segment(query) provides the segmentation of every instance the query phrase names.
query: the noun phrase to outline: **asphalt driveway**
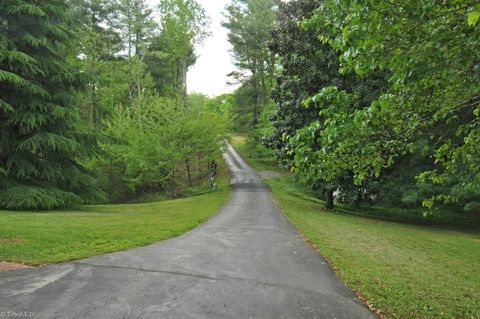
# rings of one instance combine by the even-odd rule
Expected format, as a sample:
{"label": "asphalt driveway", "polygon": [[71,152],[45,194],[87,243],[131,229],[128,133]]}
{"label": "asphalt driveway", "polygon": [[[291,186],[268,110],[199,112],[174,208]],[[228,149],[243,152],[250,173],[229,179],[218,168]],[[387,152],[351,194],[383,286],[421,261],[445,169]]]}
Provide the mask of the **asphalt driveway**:
{"label": "asphalt driveway", "polygon": [[22,313],[33,318],[216,318],[332,318],[340,319],[375,318],[371,313],[338,278],[323,258],[304,242],[299,234],[281,214],[267,185],[263,183],[258,173],[241,158],[233,148],[229,147],[225,157],[231,171],[233,196],[217,215],[198,228],[179,237],[141,248],[96,257],[78,261],[31,269],[0,273],[0,312]]}

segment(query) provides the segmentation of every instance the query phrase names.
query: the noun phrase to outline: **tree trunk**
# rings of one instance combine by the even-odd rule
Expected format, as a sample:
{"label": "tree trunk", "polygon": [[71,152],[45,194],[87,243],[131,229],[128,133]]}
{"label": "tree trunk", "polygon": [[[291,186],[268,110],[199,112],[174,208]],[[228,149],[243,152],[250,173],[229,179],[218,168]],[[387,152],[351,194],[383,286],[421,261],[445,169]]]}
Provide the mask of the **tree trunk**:
{"label": "tree trunk", "polygon": [[175,197],[175,165],[173,165],[172,175],[171,192],[171,198],[174,199]]}
{"label": "tree trunk", "polygon": [[330,210],[334,209],[334,190],[332,189],[328,189],[325,191],[326,209]]}
{"label": "tree trunk", "polygon": [[138,31],[136,31],[135,34],[135,52],[137,56],[141,57],[142,55],[142,53],[140,47],[140,36]]}
{"label": "tree trunk", "polygon": [[193,186],[191,175],[191,171],[190,164],[189,160],[185,160],[186,167],[188,179],[189,185],[190,187],[194,187]]}
{"label": "tree trunk", "polygon": [[95,130],[95,103],[95,84],[93,81],[91,84],[91,89],[90,104],[88,112],[88,121],[89,127],[93,130]]}
{"label": "tree trunk", "polygon": [[267,94],[266,77],[265,70],[263,65],[262,64],[261,79],[261,85],[262,103],[262,107],[265,107],[267,103]]}
{"label": "tree trunk", "polygon": [[182,59],[181,66],[181,91],[183,102],[184,108],[186,108],[188,107],[188,103],[187,84],[187,74],[188,70],[187,63],[186,59]]}
{"label": "tree trunk", "polygon": [[253,120],[253,124],[255,127],[258,123],[259,117],[259,107],[261,103],[261,98],[258,86],[258,79],[257,76],[254,82],[254,90],[256,95],[256,102],[254,106],[254,113]]}
{"label": "tree trunk", "polygon": [[253,60],[254,68],[253,70],[251,70],[252,74],[252,78],[254,79],[253,83],[256,101],[253,112],[253,126],[255,126],[258,124],[259,114],[259,107],[261,103],[261,95],[259,87],[259,71],[258,62],[255,58],[254,62]]}
{"label": "tree trunk", "polygon": [[[96,104],[96,83],[97,79],[96,68],[97,68],[96,61],[96,48],[97,50],[96,41],[95,37],[92,43],[92,55],[90,61],[91,62],[90,69],[90,74],[92,79],[91,88],[91,106],[89,112],[88,118],[89,124],[91,129],[96,130],[96,122],[95,118]],[[96,22],[97,21],[95,13],[92,12],[91,19],[92,27]]]}
{"label": "tree trunk", "polygon": [[202,169],[202,156],[200,155],[198,155],[198,169],[200,178],[201,180],[203,172]]}
{"label": "tree trunk", "polygon": [[[177,92],[178,86],[178,62],[176,59],[173,63],[172,61],[172,72],[173,82],[174,82],[172,86],[173,92],[173,97],[177,102],[178,100]],[[177,103],[175,103],[175,110],[177,110]]]}

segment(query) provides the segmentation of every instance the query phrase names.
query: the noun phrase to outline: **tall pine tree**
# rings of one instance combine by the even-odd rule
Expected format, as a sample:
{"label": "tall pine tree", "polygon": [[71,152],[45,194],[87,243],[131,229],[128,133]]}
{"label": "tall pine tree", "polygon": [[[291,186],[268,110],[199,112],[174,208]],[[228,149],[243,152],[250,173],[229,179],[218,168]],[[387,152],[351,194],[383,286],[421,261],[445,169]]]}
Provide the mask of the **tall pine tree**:
{"label": "tall pine tree", "polygon": [[[225,21],[222,25],[229,30],[228,39],[232,47],[233,56],[237,70],[229,74],[233,79],[244,86],[251,86],[253,93],[252,126],[258,125],[260,115],[269,101],[271,89],[273,85],[273,75],[275,68],[275,57],[268,49],[268,43],[271,38],[270,31],[274,24],[277,5],[275,0],[233,0],[226,8]],[[249,91],[244,89],[244,93]]]}
{"label": "tall pine tree", "polygon": [[71,35],[68,31],[68,7],[64,1],[52,0],[33,1],[15,0],[3,0],[0,14],[0,207],[8,209],[47,209],[71,206],[98,195],[93,179],[78,161],[95,150],[96,141],[94,137],[80,130],[78,112],[73,106],[73,92],[82,86],[80,80],[71,70],[66,60]]}

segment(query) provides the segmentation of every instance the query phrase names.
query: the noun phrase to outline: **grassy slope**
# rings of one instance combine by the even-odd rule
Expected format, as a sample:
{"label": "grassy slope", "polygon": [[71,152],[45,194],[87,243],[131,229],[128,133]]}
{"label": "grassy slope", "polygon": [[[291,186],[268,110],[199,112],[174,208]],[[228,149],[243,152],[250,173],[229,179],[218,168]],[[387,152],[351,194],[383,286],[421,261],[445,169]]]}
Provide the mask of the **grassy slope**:
{"label": "grassy slope", "polygon": [[349,287],[363,295],[369,304],[391,318],[480,318],[480,235],[478,234],[396,223],[349,215],[323,211],[323,205],[313,199],[309,200],[307,195],[301,196],[301,187],[291,186],[294,182],[292,178],[284,177],[268,181],[282,209],[288,218],[329,261]]}
{"label": "grassy slope", "polygon": [[223,168],[219,180],[219,191],[183,199],[143,204],[121,205],[89,206],[82,207],[78,210],[46,212],[42,213],[28,212],[12,212],[0,211],[0,261],[8,261],[35,265],[65,261],[142,246],[179,235],[196,227],[217,212],[230,196],[230,191],[226,169]]}
{"label": "grassy slope", "polygon": [[258,170],[270,170],[275,169],[272,155],[262,147],[255,148],[249,142],[247,137],[240,135],[235,135],[230,138],[230,142],[240,154],[246,158],[248,158],[249,164],[253,167]]}
{"label": "grassy slope", "polygon": [[[286,176],[268,181],[283,211],[291,222],[303,233],[310,243],[328,259],[341,278],[353,289],[367,300],[369,304],[387,318],[480,318],[480,234],[472,232],[458,231],[415,225],[411,225],[324,211],[322,203],[311,196],[311,192],[303,186],[296,183],[292,177]],[[253,166],[256,163],[243,153]],[[237,145],[239,141],[231,141]]]}

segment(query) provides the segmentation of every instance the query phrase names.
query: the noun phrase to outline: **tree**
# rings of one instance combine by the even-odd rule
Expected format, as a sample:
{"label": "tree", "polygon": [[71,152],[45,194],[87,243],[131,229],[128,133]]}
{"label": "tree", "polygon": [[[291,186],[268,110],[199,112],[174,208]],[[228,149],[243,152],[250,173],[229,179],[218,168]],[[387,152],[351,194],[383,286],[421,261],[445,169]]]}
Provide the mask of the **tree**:
{"label": "tree", "polygon": [[[188,68],[195,63],[196,57],[194,52],[195,46],[201,43],[208,36],[207,28],[209,21],[204,9],[194,0],[162,0],[158,7],[161,19],[161,30],[160,35],[153,40],[147,60],[152,72],[157,88],[161,92],[181,101],[186,108],[188,102],[187,89],[187,76]],[[171,83],[166,87],[164,82]]]}
{"label": "tree", "polygon": [[173,198],[183,195],[188,188],[196,185],[205,180],[207,171],[203,169],[212,160],[220,158],[220,148],[225,138],[228,119],[225,115],[207,110],[201,107],[178,110],[178,100],[155,97],[149,97],[143,100],[139,100],[128,107],[118,106],[116,111],[106,123],[106,133],[123,143],[104,143],[102,147],[106,155],[92,165],[99,171],[99,175],[107,175],[102,184],[110,195],[113,202],[136,198],[145,193],[165,192]]}
{"label": "tree", "polygon": [[67,31],[69,26],[68,5],[63,1],[38,1],[2,1],[0,35],[0,207],[10,209],[46,209],[69,206],[98,196],[99,192],[95,187],[95,181],[78,161],[95,151],[96,138],[78,129],[79,117],[73,106],[73,92],[82,85],[64,56],[69,56],[71,34]]}
{"label": "tree", "polygon": [[252,125],[256,125],[263,107],[269,102],[270,92],[272,85],[272,78],[275,65],[274,56],[268,50],[268,42],[270,38],[270,31],[273,26],[275,15],[275,0],[233,0],[231,4],[227,7],[226,20],[223,24],[229,31],[229,41],[233,48],[233,55],[236,61],[236,66],[238,70],[230,74],[234,79],[244,85],[251,86],[254,90],[253,113]]}
{"label": "tree", "polygon": [[69,0],[76,21],[74,30],[79,39],[73,59],[79,66],[86,78],[88,89],[78,95],[79,107],[86,119],[88,125],[92,130],[100,131],[103,120],[113,112],[115,106],[128,100],[132,101],[142,95],[152,91],[151,80],[143,60],[145,51],[151,38],[156,25],[151,17],[152,11],[146,5],[144,1],[136,0]]}
{"label": "tree", "polygon": [[118,25],[122,31],[127,54],[126,61],[128,65],[128,77],[129,81],[128,96],[131,101],[138,97],[146,90],[152,89],[147,85],[150,84],[146,80],[149,76],[146,66],[144,63],[145,54],[154,36],[157,25],[153,18],[153,11],[147,5],[145,0],[119,0],[118,7],[119,14],[118,21]]}
{"label": "tree", "polygon": [[275,128],[274,134],[265,137],[267,145],[275,150],[277,159],[282,165],[291,166],[293,158],[288,142],[288,137],[295,135],[297,130],[319,119],[318,111],[314,108],[306,108],[303,103],[304,100],[318,92],[319,88],[329,85],[341,86],[345,77],[339,73],[338,54],[329,46],[321,43],[314,30],[305,30],[298,22],[310,18],[319,4],[319,0],[300,0],[288,2],[280,2],[277,14],[275,26],[271,33],[272,38],[269,43],[269,47],[272,53],[276,55],[277,61],[281,68],[275,77],[276,85],[272,91],[272,96],[277,105],[275,114],[272,119]]}
{"label": "tree", "polygon": [[[434,158],[434,167],[418,175],[419,179],[433,183],[448,186],[449,191],[441,192],[425,201],[426,206],[431,206],[436,200],[448,203],[460,201],[466,210],[480,212],[480,196],[479,127],[480,102],[479,93],[478,50],[477,45],[480,39],[479,3],[459,0],[440,3],[429,1],[409,1],[399,4],[388,1],[367,1],[357,0],[345,2],[324,0],[310,21],[310,26],[316,29],[319,36],[340,52],[341,69],[363,75],[385,69],[389,75],[388,89],[368,107],[343,116],[339,123],[334,112],[328,123],[336,122],[336,129],[350,127],[355,134],[336,136],[334,124],[324,137],[336,138],[328,154],[335,166],[348,167],[354,171],[358,183],[372,175],[379,175],[405,154],[410,154],[421,147],[424,158]],[[334,96],[339,92],[330,91]]]}
{"label": "tree", "polygon": [[124,41],[127,52],[127,57],[131,57],[135,55],[143,57],[153,37],[157,25],[153,18],[153,10],[149,8],[145,0],[118,0],[119,21],[119,25],[122,31]]}
{"label": "tree", "polygon": [[[79,67],[85,75],[87,83],[87,90],[80,93],[78,97],[80,108],[86,119],[87,125],[92,129],[98,131],[102,119],[110,110],[109,106],[104,103],[102,92],[107,85],[109,72],[112,68],[112,61],[118,61],[116,56],[122,49],[122,39],[116,29],[115,21],[117,17],[114,0],[68,0],[72,14],[75,20],[73,27],[77,37],[76,49],[73,53],[73,61],[79,64]],[[81,60],[76,60],[79,55]]]}
{"label": "tree", "polygon": [[[277,56],[277,63],[282,66],[275,76],[277,84],[274,89],[272,96],[277,105],[275,113],[271,118],[274,128],[273,134],[265,138],[264,143],[276,151],[277,159],[287,167],[296,167],[299,174],[304,175],[311,186],[324,190],[327,207],[333,209],[333,194],[336,190],[339,198],[360,200],[364,199],[365,189],[353,187],[353,179],[349,169],[342,169],[333,178],[318,174],[322,169],[318,167],[317,154],[324,146],[318,139],[326,125],[322,109],[327,106],[315,95],[325,87],[336,87],[347,91],[357,98],[348,100],[346,105],[335,105],[341,113],[343,107],[352,111],[356,109],[365,108],[383,91],[384,76],[381,72],[362,78],[352,73],[342,74],[339,70],[340,65],[338,53],[330,46],[321,42],[316,30],[304,28],[301,23],[312,16],[322,1],[317,0],[300,0],[279,3],[275,27],[272,31],[272,38],[269,49]],[[290,144],[289,139],[297,134],[301,135]],[[349,197],[343,194],[342,190],[352,193]]]}

